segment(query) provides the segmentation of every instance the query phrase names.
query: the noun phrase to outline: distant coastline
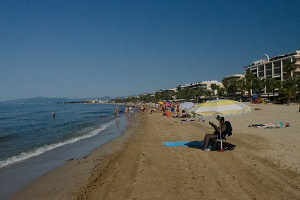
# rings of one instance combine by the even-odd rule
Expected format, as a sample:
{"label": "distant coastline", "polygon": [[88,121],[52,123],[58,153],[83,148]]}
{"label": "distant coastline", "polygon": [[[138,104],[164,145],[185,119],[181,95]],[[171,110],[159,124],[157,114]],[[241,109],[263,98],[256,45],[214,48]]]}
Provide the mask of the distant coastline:
{"label": "distant coastline", "polygon": [[[24,98],[20,98],[20,99],[4,101],[0,102],[0,104],[28,104],[47,103],[87,103],[92,103],[94,99],[105,103],[109,102],[112,98],[108,96],[104,96],[106,97],[94,98],[76,98],[72,99],[66,98],[54,98],[42,97]],[[90,101],[92,102],[89,102]]]}

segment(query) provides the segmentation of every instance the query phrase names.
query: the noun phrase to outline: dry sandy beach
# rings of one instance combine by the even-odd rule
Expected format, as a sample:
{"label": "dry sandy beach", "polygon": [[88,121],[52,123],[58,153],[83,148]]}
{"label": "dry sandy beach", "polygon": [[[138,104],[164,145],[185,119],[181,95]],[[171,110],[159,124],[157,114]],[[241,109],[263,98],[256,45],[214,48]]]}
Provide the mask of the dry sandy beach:
{"label": "dry sandy beach", "polygon": [[[226,117],[233,125],[233,136],[229,137],[228,142],[237,146],[233,151],[218,152],[214,151],[206,152],[199,149],[185,146],[170,147],[162,145],[162,142],[183,140],[188,141],[202,140],[206,133],[211,133],[212,129],[208,124],[209,120],[216,123],[215,118],[205,118],[205,122],[181,122],[181,119],[162,116],[162,113],[139,113],[134,116],[124,135],[104,145],[85,157],[78,160],[70,160],[65,165],[46,174],[34,181],[20,192],[12,199],[141,199],[300,199],[300,118],[299,105],[249,104],[253,111],[247,115]],[[279,121],[290,122],[290,127],[271,129],[248,127],[249,124],[277,122]],[[258,107],[262,110],[253,110]]]}

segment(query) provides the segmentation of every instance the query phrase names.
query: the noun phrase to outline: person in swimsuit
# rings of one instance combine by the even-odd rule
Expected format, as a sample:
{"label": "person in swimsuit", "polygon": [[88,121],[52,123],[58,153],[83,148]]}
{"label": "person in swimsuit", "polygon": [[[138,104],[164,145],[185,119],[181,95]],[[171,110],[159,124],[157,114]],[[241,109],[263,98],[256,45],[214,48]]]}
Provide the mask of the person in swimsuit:
{"label": "person in swimsuit", "polygon": [[118,106],[116,106],[114,110],[115,114],[115,116],[118,116],[118,111],[119,113],[118,108]]}

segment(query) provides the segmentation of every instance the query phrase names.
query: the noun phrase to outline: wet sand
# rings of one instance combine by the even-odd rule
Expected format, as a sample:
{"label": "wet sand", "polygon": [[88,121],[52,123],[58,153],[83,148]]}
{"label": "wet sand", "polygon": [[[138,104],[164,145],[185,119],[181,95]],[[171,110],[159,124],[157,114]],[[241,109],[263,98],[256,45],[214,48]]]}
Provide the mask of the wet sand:
{"label": "wet sand", "polygon": [[[206,152],[196,148],[190,148],[186,146],[169,147],[163,146],[161,142],[185,140],[189,141],[202,140],[205,134],[212,132],[212,128],[208,125],[208,121],[217,122],[214,118],[205,118],[205,122],[199,122],[196,117],[195,122],[181,122],[181,119],[162,116],[162,113],[139,113],[134,116],[124,134],[94,151],[85,157],[77,160],[70,160],[67,164],[44,175],[34,181],[16,195],[13,199],[300,199],[300,118],[299,105],[249,104],[253,109],[251,113],[245,115],[228,117],[225,119],[231,121],[233,128],[233,135],[226,141],[237,146],[233,151],[218,152],[214,151]],[[279,122],[277,121],[291,122],[291,127],[271,129],[248,127],[249,124]],[[262,110],[254,110],[258,108]]]}

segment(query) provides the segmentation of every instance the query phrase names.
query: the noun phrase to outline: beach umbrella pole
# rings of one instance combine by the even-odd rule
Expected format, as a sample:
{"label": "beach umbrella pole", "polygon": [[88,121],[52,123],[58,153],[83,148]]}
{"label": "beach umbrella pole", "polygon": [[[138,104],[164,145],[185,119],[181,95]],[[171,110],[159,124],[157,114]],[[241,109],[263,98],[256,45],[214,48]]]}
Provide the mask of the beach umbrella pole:
{"label": "beach umbrella pole", "polygon": [[219,130],[220,137],[221,141],[220,139],[221,143],[221,147],[220,151],[223,152],[223,147],[222,140],[221,129],[222,131],[221,127],[222,128],[220,123],[220,119],[219,118],[220,132]]}

